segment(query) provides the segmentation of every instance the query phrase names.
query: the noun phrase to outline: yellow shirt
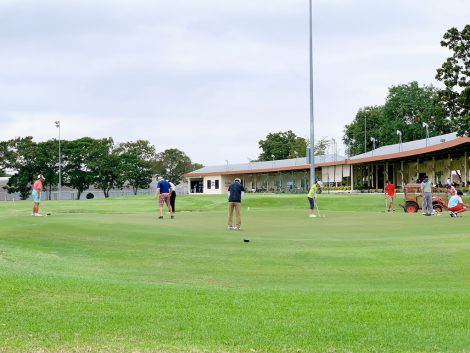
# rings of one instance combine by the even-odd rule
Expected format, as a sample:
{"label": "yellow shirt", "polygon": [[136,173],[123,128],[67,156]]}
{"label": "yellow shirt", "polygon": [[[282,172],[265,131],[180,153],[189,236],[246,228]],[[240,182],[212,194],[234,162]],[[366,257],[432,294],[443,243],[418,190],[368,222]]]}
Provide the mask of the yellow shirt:
{"label": "yellow shirt", "polygon": [[311,198],[315,198],[316,196],[317,191],[317,187],[316,183],[312,185],[308,193],[308,197]]}

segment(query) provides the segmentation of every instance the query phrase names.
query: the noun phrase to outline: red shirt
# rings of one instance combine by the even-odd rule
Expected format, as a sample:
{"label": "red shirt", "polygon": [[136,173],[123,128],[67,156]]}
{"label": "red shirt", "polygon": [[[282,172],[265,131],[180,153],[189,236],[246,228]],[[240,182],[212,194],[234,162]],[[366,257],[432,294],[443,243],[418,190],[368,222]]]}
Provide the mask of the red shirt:
{"label": "red shirt", "polygon": [[43,188],[42,181],[39,179],[35,181],[33,185],[33,190],[40,191],[42,191]]}
{"label": "red shirt", "polygon": [[393,184],[387,184],[385,187],[385,191],[388,196],[394,196],[395,192],[395,185]]}

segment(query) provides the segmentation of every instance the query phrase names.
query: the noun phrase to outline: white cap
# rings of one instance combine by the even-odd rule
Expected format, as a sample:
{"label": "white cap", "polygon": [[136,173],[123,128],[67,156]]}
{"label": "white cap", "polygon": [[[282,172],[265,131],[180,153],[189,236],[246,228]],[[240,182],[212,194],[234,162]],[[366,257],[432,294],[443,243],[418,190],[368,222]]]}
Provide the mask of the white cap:
{"label": "white cap", "polygon": [[37,177],[37,179],[41,179],[45,180],[44,176],[41,174],[40,173]]}

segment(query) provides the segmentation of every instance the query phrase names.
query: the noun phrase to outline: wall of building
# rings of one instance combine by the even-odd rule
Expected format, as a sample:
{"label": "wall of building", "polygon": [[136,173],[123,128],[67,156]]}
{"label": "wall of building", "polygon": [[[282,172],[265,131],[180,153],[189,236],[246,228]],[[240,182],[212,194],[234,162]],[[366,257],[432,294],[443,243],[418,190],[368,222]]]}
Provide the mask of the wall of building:
{"label": "wall of building", "polygon": [[221,194],[223,191],[224,186],[222,182],[223,178],[219,175],[220,176],[207,176],[203,178],[204,186],[204,193],[207,194]]}

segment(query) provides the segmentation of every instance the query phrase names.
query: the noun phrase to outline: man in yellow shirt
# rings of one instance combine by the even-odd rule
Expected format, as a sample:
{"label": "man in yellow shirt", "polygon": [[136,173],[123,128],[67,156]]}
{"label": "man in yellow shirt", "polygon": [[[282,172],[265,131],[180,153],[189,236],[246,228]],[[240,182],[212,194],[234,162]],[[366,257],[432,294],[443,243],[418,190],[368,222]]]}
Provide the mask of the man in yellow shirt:
{"label": "man in yellow shirt", "polygon": [[312,218],[316,217],[315,213],[314,215],[315,201],[318,188],[318,182],[317,182],[313,184],[312,185],[308,193],[308,199],[310,206],[310,213],[309,217],[313,217]]}

